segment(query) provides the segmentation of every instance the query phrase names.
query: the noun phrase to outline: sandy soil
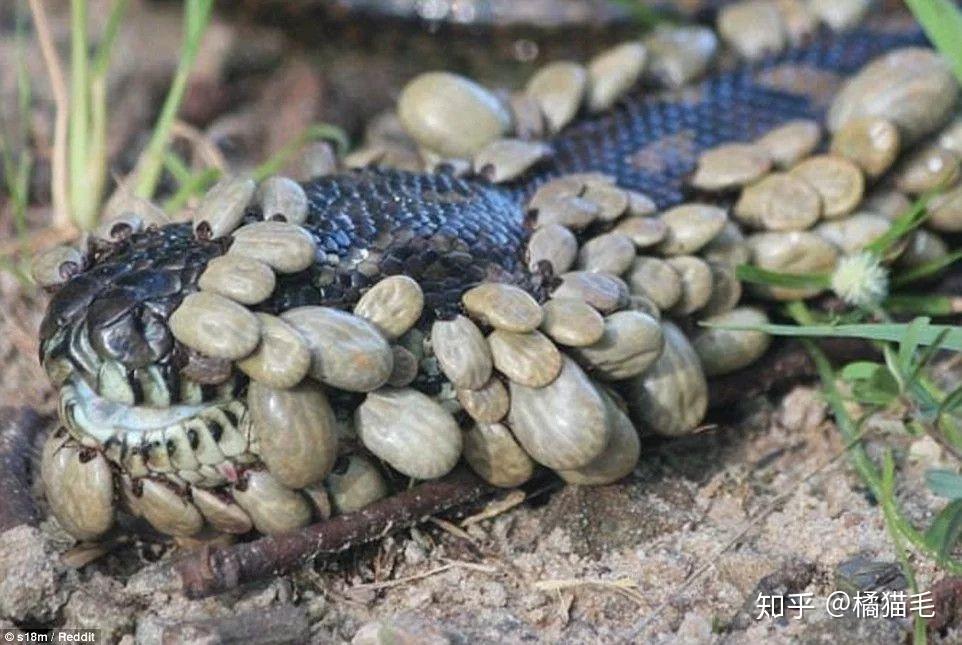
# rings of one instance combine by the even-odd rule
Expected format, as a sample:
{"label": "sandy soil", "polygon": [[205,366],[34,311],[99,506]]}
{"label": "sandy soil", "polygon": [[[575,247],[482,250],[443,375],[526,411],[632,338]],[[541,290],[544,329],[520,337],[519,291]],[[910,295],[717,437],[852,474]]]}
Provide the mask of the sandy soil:
{"label": "sandy soil", "polygon": [[[859,588],[852,571],[882,570],[883,588],[905,589],[880,512],[843,458],[837,434],[814,390],[800,385],[777,403],[758,398],[737,411],[742,420],[686,439],[649,446],[633,475],[618,485],[601,488],[555,487],[496,517],[455,529],[433,522],[336,559],[316,562],[291,575],[200,602],[141,589],[134,574],[148,562],[177,555],[178,547],[143,540],[119,546],[78,570],[62,563],[83,557],[52,521],[0,535],[0,614],[20,625],[61,625],[101,629],[112,642],[195,642],[184,635],[224,630],[253,613],[259,618],[249,634],[265,642],[277,634],[319,642],[625,642],[749,643],[766,642],[903,642],[908,632],[906,620],[830,618],[823,605],[831,592]],[[902,503],[916,520],[926,521],[940,504],[919,485],[924,469],[944,465],[940,449],[925,438],[904,443],[889,435],[885,444],[898,443]],[[756,620],[758,594],[810,593],[814,607],[799,620]],[[945,576],[924,559],[912,559],[921,589],[928,590]],[[935,642],[958,642],[962,632],[951,625],[944,634],[933,634]],[[268,621],[279,612],[286,618],[283,631]]]}

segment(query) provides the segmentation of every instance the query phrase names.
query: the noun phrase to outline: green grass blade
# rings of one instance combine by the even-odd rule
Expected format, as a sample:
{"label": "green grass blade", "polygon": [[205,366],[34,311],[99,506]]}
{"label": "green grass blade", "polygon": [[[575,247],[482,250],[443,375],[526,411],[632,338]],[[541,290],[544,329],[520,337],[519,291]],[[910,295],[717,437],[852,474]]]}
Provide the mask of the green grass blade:
{"label": "green grass blade", "polygon": [[927,205],[934,194],[926,194],[916,200],[908,210],[893,221],[891,227],[881,236],[865,247],[865,251],[873,253],[880,257],[885,257],[890,248],[905,236],[923,223],[928,217]]}
{"label": "green grass blade", "polygon": [[962,500],[955,500],[949,504],[941,511],[925,534],[925,539],[930,548],[936,551],[937,559],[941,561],[946,559],[962,533]]}
{"label": "green grass blade", "polygon": [[962,259],[962,248],[942,257],[922,264],[912,269],[898,275],[893,278],[892,285],[896,287],[901,287],[916,281],[930,277],[940,272],[961,259]]}
{"label": "green grass blade", "polygon": [[828,288],[830,281],[830,274],[791,274],[771,271],[751,265],[743,264],[736,267],[736,275],[740,281],[767,286],[797,289],[805,289],[814,288],[821,289]]}
{"label": "green grass blade", "polygon": [[867,380],[873,378],[879,369],[885,369],[880,363],[869,361],[856,361],[846,365],[838,372],[838,376],[844,381],[848,382],[852,382],[860,380]]}
{"label": "green grass blade", "polygon": [[883,309],[891,315],[910,315],[945,316],[962,312],[962,298],[955,296],[949,296],[934,294],[929,295],[895,294],[886,299],[883,304]]}
{"label": "green grass blade", "polygon": [[192,173],[190,169],[177,153],[169,149],[164,158],[164,167],[174,178],[178,185],[182,185],[191,181]]}
{"label": "green grass blade", "polygon": [[[773,324],[750,326],[713,325],[701,323],[705,326],[726,329],[760,331],[778,336],[814,338],[858,338],[867,340],[889,342],[900,342],[909,326],[901,323],[826,325],[795,325]],[[962,353],[962,327],[930,324],[918,330],[918,344],[926,346],[934,344],[941,339],[945,349]]]}
{"label": "green grass blade", "polygon": [[86,169],[86,184],[87,198],[79,205],[75,215],[79,221],[95,224],[99,218],[99,210],[103,197],[108,165],[107,140],[108,119],[107,108],[107,82],[105,76],[92,76],[90,84],[90,125]]}
{"label": "green grass blade", "polygon": [[345,154],[349,147],[348,137],[344,130],[332,124],[320,123],[309,126],[295,139],[287,143],[269,159],[255,169],[252,174],[253,180],[260,181],[281,171],[290,158],[308,143],[319,140],[326,140],[335,144],[339,155]]}
{"label": "green grass blade", "polygon": [[878,500],[883,498],[881,478],[861,444],[860,437],[855,423],[848,413],[844,400],[835,383],[835,374],[827,357],[813,342],[805,340],[804,344],[814,363],[821,382],[824,396],[835,417],[836,424],[849,450],[852,463]]}
{"label": "green grass blade", "polygon": [[962,407],[962,386],[954,390],[947,396],[945,397],[936,413],[936,419],[941,419],[943,415],[956,413],[961,405]]}
{"label": "green grass blade", "polygon": [[947,331],[943,330],[936,338],[934,342],[925,349],[914,366],[913,370],[908,379],[907,386],[914,386],[919,380],[922,374],[922,370],[926,368],[939,350],[943,347]]}
{"label": "green grass blade", "polygon": [[33,166],[33,156],[30,150],[25,149],[21,152],[18,162],[14,184],[15,190],[11,191],[11,197],[13,201],[13,219],[14,229],[22,243],[26,239],[28,226],[26,218],[29,195],[29,187],[30,177]]}
{"label": "green grass blade", "polygon": [[165,201],[162,206],[164,211],[168,213],[174,213],[183,207],[191,197],[202,193],[209,188],[220,178],[221,172],[216,168],[207,168],[193,175],[178,188],[177,192]]}
{"label": "green grass blade", "polygon": [[907,4],[931,41],[947,60],[950,64],[957,78],[962,82],[962,48],[960,48],[960,34],[962,34],[962,14],[951,0],[905,0]]}
{"label": "green grass blade", "polygon": [[902,375],[908,375],[911,371],[911,365],[919,345],[919,337],[922,330],[930,324],[931,319],[926,317],[918,317],[911,322],[906,329],[906,331],[900,342],[897,363],[899,371]]}
{"label": "green grass blade", "polygon": [[91,65],[91,75],[95,77],[100,76],[105,76],[108,70],[113,49],[124,16],[130,0],[115,0],[112,4],[102,38]]}
{"label": "green grass blade", "polygon": [[87,0],[71,0],[71,58],[70,103],[68,138],[68,153],[69,199],[73,216],[77,225],[84,229],[92,229],[95,223],[89,220],[90,209],[86,204],[90,198],[87,183],[88,135],[90,125],[88,111],[89,102],[87,20]]}
{"label": "green grass blade", "polygon": [[27,117],[30,113],[33,100],[33,89],[26,59],[25,45],[26,13],[18,6],[15,28],[18,105],[21,126],[20,139],[25,148],[30,138],[30,123]]}
{"label": "green grass blade", "polygon": [[650,28],[660,24],[670,24],[678,21],[678,17],[667,13],[667,12],[650,6],[646,3],[639,0],[614,0],[614,4],[621,6],[629,13],[633,21],[640,26],[646,28]]}
{"label": "green grass blade", "polygon": [[151,137],[137,165],[136,174],[135,195],[147,199],[152,198],[160,177],[172,127],[184,95],[191,70],[212,12],[213,0],[186,0],[184,7],[185,23],[185,34],[180,57],[173,81],[166,97]]}

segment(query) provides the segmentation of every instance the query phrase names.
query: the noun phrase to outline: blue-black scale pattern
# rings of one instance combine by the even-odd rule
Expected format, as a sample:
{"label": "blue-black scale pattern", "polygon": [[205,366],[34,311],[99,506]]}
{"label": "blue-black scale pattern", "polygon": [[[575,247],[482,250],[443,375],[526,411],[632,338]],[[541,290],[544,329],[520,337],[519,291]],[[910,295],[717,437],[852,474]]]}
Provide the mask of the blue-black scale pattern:
{"label": "blue-black scale pattern", "polygon": [[[752,141],[781,123],[800,118],[821,119],[826,107],[806,94],[773,87],[759,80],[772,70],[797,68],[799,84],[811,84],[812,70],[844,76],[855,72],[876,56],[895,48],[925,43],[921,34],[915,26],[897,30],[866,27],[835,36],[823,34],[811,43],[759,62],[713,76],[695,88],[683,90],[672,96],[645,97],[643,92],[626,98],[605,115],[581,121],[569,128],[554,141],[556,155],[538,175],[525,181],[519,188],[525,195],[550,178],[572,172],[597,171],[614,175],[621,186],[643,192],[663,208],[679,203],[686,195],[685,180],[694,169],[698,154],[722,142]],[[637,158],[640,150],[649,150],[659,163],[653,165]]]}
{"label": "blue-black scale pattern", "polygon": [[[530,287],[539,281],[527,275],[522,255],[527,233],[523,200],[551,177],[584,170],[613,174],[621,186],[647,193],[662,208],[679,203],[685,196],[685,182],[700,152],[721,143],[753,139],[779,124],[798,118],[820,118],[826,107],[812,97],[811,69],[848,75],[888,49],[924,42],[916,27],[866,27],[841,35],[825,34],[781,56],[716,75],[701,84],[673,96],[646,96],[642,89],[602,116],[581,119],[553,140],[556,155],[518,183],[499,187],[477,179],[459,179],[445,173],[423,174],[395,171],[364,170],[313,180],[305,185],[311,208],[305,226],[318,242],[317,262],[305,272],[281,277],[273,297],[261,307],[274,312],[306,304],[350,307],[364,289],[384,275],[406,273],[420,282],[427,301],[423,323],[456,312],[461,292],[482,280],[506,280]],[[161,364],[170,380],[178,378],[170,363],[177,350],[165,322],[186,294],[194,290],[207,261],[225,251],[230,242],[196,240],[188,224],[176,224],[118,239],[98,248],[93,265],[67,282],[52,300],[41,328],[42,353],[66,355],[84,371],[83,346],[90,345],[100,357],[116,359],[133,371],[149,364]],[[759,80],[773,69],[789,74],[775,85]],[[793,93],[791,69],[799,70],[799,91]]]}

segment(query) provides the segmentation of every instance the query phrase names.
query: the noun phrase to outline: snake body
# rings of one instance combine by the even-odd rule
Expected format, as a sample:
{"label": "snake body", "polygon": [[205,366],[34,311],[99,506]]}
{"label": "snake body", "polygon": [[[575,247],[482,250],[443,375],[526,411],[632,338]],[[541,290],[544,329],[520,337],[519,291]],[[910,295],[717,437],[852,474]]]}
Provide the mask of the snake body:
{"label": "snake body", "polygon": [[[541,302],[555,279],[550,271],[530,270],[524,254],[534,215],[524,205],[540,185],[571,173],[595,172],[613,176],[620,187],[647,194],[661,210],[679,204],[691,194],[685,183],[700,153],[721,143],[753,140],[778,125],[797,119],[824,120],[826,91],[885,51],[922,43],[922,36],[912,24],[878,22],[838,34],[821,33],[810,42],[783,54],[717,74],[690,89],[652,96],[638,90],[601,115],[581,118],[550,140],[553,155],[517,181],[495,185],[480,177],[457,177],[449,172],[421,173],[371,168],[318,178],[302,185],[308,199],[307,219],[301,224],[316,244],[315,261],[304,270],[279,276],[272,295],[252,309],[277,316],[294,308],[319,306],[350,310],[364,293],[385,277],[403,275],[414,279],[423,294],[424,306],[417,328],[428,332],[435,320],[451,320],[462,311],[461,295],[478,284],[493,282],[519,286]],[[105,362],[122,365],[132,395],[126,406],[97,399],[84,412],[86,419],[126,419],[117,427],[152,429],[134,416],[157,401],[156,387],[164,391],[165,405],[219,406],[216,421],[208,414],[205,428],[219,437],[243,424],[231,402],[247,390],[247,380],[233,373],[224,379],[223,366],[190,350],[175,339],[167,322],[187,296],[198,291],[198,280],[211,260],[230,251],[231,235],[211,240],[195,234],[190,224],[180,223],[133,232],[120,228],[110,239],[92,242],[88,264],[54,294],[41,327],[41,358],[56,385],[72,388],[71,406],[89,394],[77,381],[97,387]],[[125,476],[138,477],[126,466],[130,451],[140,451],[150,461],[150,441],[129,446],[124,438],[117,457],[97,442],[89,449],[104,450]],[[257,460],[246,452],[226,467],[198,476],[201,482],[227,481],[238,487],[234,470]],[[413,385],[435,395],[442,384],[423,378]],[[249,205],[242,223],[255,222],[267,215]],[[257,511],[244,507],[261,530],[270,530],[270,523],[257,524]],[[198,384],[201,392],[184,387],[185,373]]]}
{"label": "snake body", "polygon": [[[524,284],[522,253],[527,234],[522,200],[548,179],[570,173],[593,171],[613,175],[620,186],[648,194],[661,209],[680,203],[686,195],[684,180],[692,171],[699,152],[724,142],[751,140],[779,124],[798,118],[823,118],[825,107],[811,92],[825,90],[811,85],[852,73],[882,52],[923,42],[918,29],[864,28],[833,36],[825,36],[774,59],[714,76],[693,90],[673,96],[631,95],[604,116],[581,119],[551,141],[556,154],[523,180],[507,187],[441,173],[425,174],[373,169],[317,179],[304,185],[311,202],[306,227],[318,241],[318,261],[307,271],[285,277],[266,307],[280,312],[294,306],[324,304],[349,308],[376,277],[356,270],[363,256],[376,253],[378,275],[410,274],[423,286],[431,311],[451,312],[464,290],[493,273],[506,273]],[[196,240],[186,223],[134,235],[101,251],[90,269],[72,279],[53,298],[40,330],[45,354],[51,351],[48,344],[59,328],[85,328],[96,351],[134,368],[169,358],[174,343],[160,328],[185,295],[193,290],[208,260],[223,252],[224,245]],[[783,79],[776,87],[764,81],[775,69]],[[333,271],[335,278],[321,278]]]}

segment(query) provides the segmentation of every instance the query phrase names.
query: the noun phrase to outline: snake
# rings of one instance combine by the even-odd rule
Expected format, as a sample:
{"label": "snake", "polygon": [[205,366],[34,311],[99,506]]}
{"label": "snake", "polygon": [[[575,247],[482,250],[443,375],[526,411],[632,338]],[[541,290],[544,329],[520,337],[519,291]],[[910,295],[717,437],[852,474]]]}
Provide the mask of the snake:
{"label": "snake", "polygon": [[[688,183],[701,154],[726,143],[753,141],[780,125],[805,120],[824,123],[827,109],[824,79],[846,78],[887,52],[926,43],[915,23],[885,16],[841,32],[818,31],[810,40],[756,61],[739,63],[682,89],[655,93],[637,86],[597,115],[584,112],[545,141],[551,151],[518,177],[502,183],[443,163],[430,172],[369,166],[322,176],[300,184],[306,208],[296,224],[266,212],[249,187],[230,227],[222,233],[194,222],[149,223],[117,220],[101,235],[89,235],[78,253],[56,267],[61,277],[40,326],[40,359],[59,393],[61,425],[44,450],[44,479],[55,516],[79,539],[96,539],[112,527],[119,509],[145,518],[164,534],[191,535],[208,525],[233,533],[286,531],[332,513],[357,509],[341,486],[362,480],[380,496],[399,480],[442,476],[417,460],[455,462],[461,455],[462,429],[474,423],[460,395],[467,388],[478,398],[507,391],[519,407],[501,422],[482,424],[484,438],[514,446],[521,471],[542,464],[564,473],[597,469],[600,454],[637,453],[632,411],[639,389],[591,382],[591,353],[547,339],[542,312],[564,281],[547,263],[529,263],[528,246],[539,225],[531,200],[558,179],[603,177],[602,183],[645,196],[663,212],[702,195]],[[309,375],[297,384],[269,388],[236,367],[243,357],[200,351],[224,339],[193,345],[175,326],[176,317],[210,318],[210,334],[229,333],[236,308],[240,320],[276,321],[281,337],[311,335]],[[244,229],[263,232],[250,259],[273,268],[270,291],[253,303],[200,307],[204,274],[250,242]],[[538,458],[544,443],[521,425],[560,424],[569,412],[546,408],[567,399],[575,405],[574,422],[606,428],[586,459]],[[680,365],[691,360],[678,327],[649,318],[643,322],[658,334],[646,365],[664,355]],[[495,360],[471,388],[457,387],[474,378],[453,364],[488,332]],[[274,230],[282,254],[286,238],[311,249],[310,261],[291,268],[262,244]],[[373,386],[354,386],[350,375],[332,374],[344,355],[349,370],[385,373]],[[361,315],[369,293],[387,300],[386,318],[372,322]],[[469,326],[453,349],[442,346],[438,324]],[[401,386],[386,384],[402,357],[416,364]],[[612,326],[628,294],[615,294],[623,302],[609,309],[590,300]],[[400,333],[385,330],[385,323],[410,317]],[[731,193],[707,197],[707,202],[731,205]],[[414,466],[398,457],[399,445],[413,455]],[[394,363],[371,367],[388,352]],[[526,352],[548,346],[529,363]],[[177,469],[175,455],[194,465]],[[705,405],[681,397],[677,405]],[[535,323],[524,322],[534,304]],[[240,354],[251,354],[258,337]]]}

